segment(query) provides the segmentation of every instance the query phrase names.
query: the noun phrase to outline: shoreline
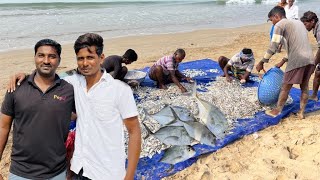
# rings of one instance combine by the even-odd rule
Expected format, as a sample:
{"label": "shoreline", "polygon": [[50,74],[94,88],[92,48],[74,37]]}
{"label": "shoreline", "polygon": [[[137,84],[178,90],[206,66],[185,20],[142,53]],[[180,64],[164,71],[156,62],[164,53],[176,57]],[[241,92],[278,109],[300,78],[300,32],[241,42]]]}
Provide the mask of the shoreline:
{"label": "shoreline", "polygon": [[[249,135],[242,138],[216,152],[201,157],[196,163],[182,171],[168,178],[169,179],[213,179],[264,179],[293,179],[297,177],[301,179],[317,179],[313,177],[320,177],[320,129],[319,125],[320,111],[312,113],[307,113],[305,120],[299,120],[293,116],[289,116],[278,124],[257,132],[258,138],[252,135]],[[128,66],[129,69],[137,69],[152,65],[157,60],[164,55],[172,54],[178,48],[184,48],[186,51],[186,57],[183,62],[207,58],[215,60],[222,55],[230,57],[241,50],[244,47],[252,48],[257,64],[263,56],[268,47],[270,41],[269,37],[270,23],[233,28],[197,30],[191,32],[122,37],[121,38],[105,39],[105,45],[104,52],[106,56],[114,54],[122,55],[126,49],[131,48],[135,50],[138,54],[138,61]],[[31,72],[35,67],[33,58],[34,54],[33,47],[20,50],[14,50],[7,52],[0,52],[1,69],[0,74],[0,100],[2,101],[4,96],[7,83],[10,75],[19,72]],[[58,69],[58,73],[71,69],[76,67],[76,63],[74,51],[71,43],[62,45],[62,58],[61,63]],[[7,147],[3,154],[1,165],[1,173],[5,177],[8,173],[11,152],[10,147],[12,140],[9,139]],[[268,69],[281,60],[285,53],[284,51],[272,57],[269,63],[264,66]],[[314,54],[317,49],[316,42],[310,31],[309,38],[313,48]],[[257,73],[254,69],[253,73]],[[312,83],[313,77],[310,82]]]}

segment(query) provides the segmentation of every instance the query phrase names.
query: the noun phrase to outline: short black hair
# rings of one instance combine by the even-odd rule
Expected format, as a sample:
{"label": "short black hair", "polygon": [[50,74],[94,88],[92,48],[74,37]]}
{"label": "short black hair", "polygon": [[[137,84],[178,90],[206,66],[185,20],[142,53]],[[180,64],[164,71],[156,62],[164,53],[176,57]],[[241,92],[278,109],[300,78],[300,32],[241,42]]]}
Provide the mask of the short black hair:
{"label": "short black hair", "polygon": [[300,19],[302,22],[312,22],[310,21],[314,20],[316,24],[318,22],[318,18],[316,14],[315,13],[311,11],[307,11],[307,13],[306,11]]}
{"label": "short black hair", "polygon": [[51,39],[43,39],[39,41],[35,44],[34,49],[35,54],[36,54],[39,47],[44,46],[49,46],[53,47],[56,51],[60,59],[61,55],[61,53],[62,49],[60,44],[55,41]]}
{"label": "short black hair", "polygon": [[128,49],[124,54],[122,57],[127,59],[132,62],[136,61],[138,57],[136,52],[132,49]]}
{"label": "short black hair", "polygon": [[268,18],[271,18],[269,17],[273,16],[277,14],[283,17],[286,17],[286,14],[284,8],[280,6],[275,6],[273,9],[272,8],[268,14]]}
{"label": "short black hair", "polygon": [[74,49],[76,54],[81,50],[79,49],[88,48],[89,50],[89,47],[94,46],[96,47],[96,52],[99,57],[102,54],[104,45],[103,44],[103,39],[100,35],[93,33],[87,33],[78,37],[74,44]]}
{"label": "short black hair", "polygon": [[186,54],[184,49],[179,48],[179,49],[176,50],[174,54],[178,54],[184,57],[185,57]]}
{"label": "short black hair", "polygon": [[249,48],[243,48],[242,51],[243,54],[252,54],[252,50]]}

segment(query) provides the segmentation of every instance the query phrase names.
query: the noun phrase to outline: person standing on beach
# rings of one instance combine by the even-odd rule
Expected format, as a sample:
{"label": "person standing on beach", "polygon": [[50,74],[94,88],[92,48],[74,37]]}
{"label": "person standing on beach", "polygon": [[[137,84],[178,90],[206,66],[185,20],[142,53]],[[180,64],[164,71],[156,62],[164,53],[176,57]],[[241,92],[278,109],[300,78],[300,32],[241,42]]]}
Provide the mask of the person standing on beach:
{"label": "person standing on beach", "polygon": [[265,113],[270,116],[275,117],[281,113],[288,96],[290,90],[294,84],[299,84],[301,89],[300,110],[297,115],[302,119],[304,118],[304,111],[307,103],[308,97],[308,84],[310,77],[314,70],[314,64],[312,51],[311,47],[309,43],[307,30],[304,25],[301,21],[294,20],[290,20],[286,19],[285,12],[282,7],[276,6],[269,12],[268,17],[272,22],[275,26],[273,37],[269,48],[264,56],[261,61],[257,64],[256,69],[259,73],[263,69],[264,63],[268,63],[269,59],[275,54],[280,42],[282,42],[285,46],[287,48],[288,58],[284,58],[281,62],[277,64],[277,67],[281,67],[286,61],[287,64],[281,90],[277,104],[276,108],[271,110],[267,110]]}
{"label": "person standing on beach", "polygon": [[231,83],[232,80],[228,72],[229,71],[231,71],[233,76],[236,78],[240,79],[240,83],[244,83],[249,80],[249,76],[251,72],[253,69],[255,61],[254,56],[252,50],[248,48],[243,48],[240,52],[236,54],[230,59],[224,56],[219,56],[218,61],[220,67],[224,72],[223,76],[225,76],[227,81]]}
{"label": "person standing on beach", "polygon": [[304,24],[307,30],[309,31],[313,30],[314,38],[315,36],[318,45],[318,49],[315,58],[315,65],[316,65],[314,78],[313,83],[313,92],[310,98],[312,100],[318,101],[318,92],[320,81],[320,27],[320,23],[317,16],[314,12],[308,11],[306,12],[305,12],[301,18],[301,20]]}
{"label": "person standing on beach", "polygon": [[179,63],[181,63],[183,59],[184,59],[186,54],[184,50],[182,49],[177,49],[174,53],[173,55],[165,56],[161,58],[151,67],[149,71],[149,78],[157,82],[157,84],[158,88],[163,89],[167,89],[166,84],[173,82],[174,83],[178,86],[182,93],[187,92],[187,90],[181,85],[180,81],[182,80],[186,80],[191,83],[192,79],[188,77],[187,77],[178,70]]}
{"label": "person standing on beach", "polygon": [[12,124],[13,122],[13,139],[9,179],[38,179],[65,180],[67,167],[65,142],[68,134],[71,114],[74,110],[74,91],[72,85],[61,79],[55,72],[61,61],[61,45],[54,41],[49,39],[43,39],[36,43],[34,49],[35,53],[34,57],[36,69],[32,74],[26,77],[27,80],[22,82],[20,86],[13,92],[7,92],[1,107],[0,130],[0,151],[1,157],[5,147]]}
{"label": "person standing on beach", "polygon": [[122,81],[123,81],[126,74],[127,74],[128,70],[126,66],[122,66],[122,63],[127,64],[125,65],[130,64],[135,61],[136,61],[138,57],[135,51],[131,49],[128,49],[122,56],[114,55],[109,56],[103,60],[102,67],[106,69],[107,73],[109,73],[114,79],[118,79]]}
{"label": "person standing on beach", "polygon": [[[104,58],[103,49],[103,38],[97,34],[92,33],[88,33],[78,37],[74,44],[74,48],[77,59],[78,68],[80,74],[76,73],[64,79],[74,86],[77,112],[77,118],[75,144],[75,150],[71,162],[71,170],[77,174],[73,179],[124,179],[133,180],[139,158],[141,146],[141,132],[139,122],[137,117],[138,113],[131,88],[125,83],[115,79],[103,69],[101,69],[101,64]],[[125,169],[125,163],[126,157],[124,143],[124,136],[123,123],[129,132],[128,155],[128,163],[127,172]]]}
{"label": "person standing on beach", "polygon": [[[101,64],[104,58],[103,49],[103,38],[97,34],[92,33],[88,33],[78,37],[74,44],[74,48],[78,65],[77,72],[65,77],[65,80],[74,86],[75,98],[75,105],[77,109],[77,113],[75,146],[70,169],[76,173],[72,179],[74,180],[103,179],[118,179],[133,180],[140,154],[141,146],[141,134],[140,125],[138,119],[138,113],[131,88],[123,82],[114,78],[103,69],[101,68]],[[125,168],[125,163],[126,157],[125,152],[123,123],[129,134],[127,171]],[[25,77],[23,73],[18,73],[15,78],[19,80],[18,82],[22,81]],[[12,81],[10,86],[15,85],[15,81]]]}
{"label": "person standing on beach", "polygon": [[284,7],[286,15],[287,20],[288,19],[291,19],[298,20],[299,18],[298,14],[299,10],[298,6],[294,5],[295,0],[288,0],[288,4]]}

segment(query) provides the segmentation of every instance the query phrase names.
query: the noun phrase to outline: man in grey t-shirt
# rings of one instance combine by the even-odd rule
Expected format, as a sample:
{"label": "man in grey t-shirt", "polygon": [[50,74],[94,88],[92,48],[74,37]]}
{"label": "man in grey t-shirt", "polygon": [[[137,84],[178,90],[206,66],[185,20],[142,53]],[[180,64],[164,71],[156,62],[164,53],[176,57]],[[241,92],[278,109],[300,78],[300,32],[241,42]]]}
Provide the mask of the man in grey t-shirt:
{"label": "man in grey t-shirt", "polygon": [[306,12],[305,12],[301,18],[301,20],[304,24],[307,30],[309,31],[313,30],[314,37],[315,37],[317,42],[318,48],[315,58],[315,62],[316,68],[313,83],[313,93],[310,98],[311,99],[317,101],[318,101],[318,92],[320,81],[320,26],[320,21],[319,21],[317,16],[314,12],[308,11]]}
{"label": "man in grey t-shirt", "polygon": [[310,77],[314,70],[314,64],[312,50],[308,38],[308,34],[306,29],[301,21],[293,20],[289,20],[285,18],[285,11],[282,7],[276,6],[269,12],[268,17],[272,22],[275,26],[270,46],[263,58],[257,65],[256,68],[258,72],[263,69],[263,65],[269,61],[269,60],[275,53],[280,42],[285,46],[288,54],[288,58],[284,58],[277,66],[280,67],[287,61],[287,64],[281,90],[277,104],[277,108],[264,112],[268,115],[275,117],[280,114],[288,97],[289,92],[293,85],[294,84],[299,84],[301,89],[300,110],[297,115],[302,119],[304,118],[304,111],[307,103],[309,90],[308,85]]}

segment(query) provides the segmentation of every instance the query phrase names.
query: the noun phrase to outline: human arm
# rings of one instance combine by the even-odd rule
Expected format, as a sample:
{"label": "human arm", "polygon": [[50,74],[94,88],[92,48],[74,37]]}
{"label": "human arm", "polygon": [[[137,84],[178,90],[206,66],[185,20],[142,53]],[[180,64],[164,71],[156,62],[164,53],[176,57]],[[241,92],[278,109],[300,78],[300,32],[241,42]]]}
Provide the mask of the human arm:
{"label": "human arm", "polygon": [[229,82],[233,81],[232,80],[229,74],[228,73],[228,69],[232,66],[230,64],[226,64],[223,70],[227,81]]}
{"label": "human arm", "polygon": [[268,63],[270,58],[275,54],[277,49],[278,49],[279,45],[283,38],[283,29],[275,25],[274,30],[273,36],[270,44],[269,48],[263,57],[261,61],[257,64],[256,69],[259,73],[263,68],[264,70],[264,63]]}
{"label": "human arm", "polygon": [[135,173],[137,165],[139,160],[141,149],[141,131],[139,123],[137,116],[129,118],[128,118],[124,120],[124,123],[127,129],[129,135],[128,150],[128,163],[126,175],[124,179],[127,180],[133,180],[134,178]]}
{"label": "human arm", "polygon": [[[6,145],[8,138],[12,123],[13,119],[12,117],[1,113],[0,116],[0,160],[2,157],[2,155]],[[3,178],[1,174],[0,175],[0,180],[4,179]]]}
{"label": "human arm", "polygon": [[282,62],[277,63],[275,66],[279,68],[281,68],[284,64],[285,63],[289,60],[285,57],[280,61]]}
{"label": "human arm", "polygon": [[187,80],[188,82],[192,82],[192,78],[186,76],[178,70],[176,70],[176,75],[183,80]]}
{"label": "human arm", "polygon": [[187,92],[187,91],[181,84],[176,76],[176,71],[174,70],[169,70],[170,76],[172,81],[178,86],[182,93]]}

